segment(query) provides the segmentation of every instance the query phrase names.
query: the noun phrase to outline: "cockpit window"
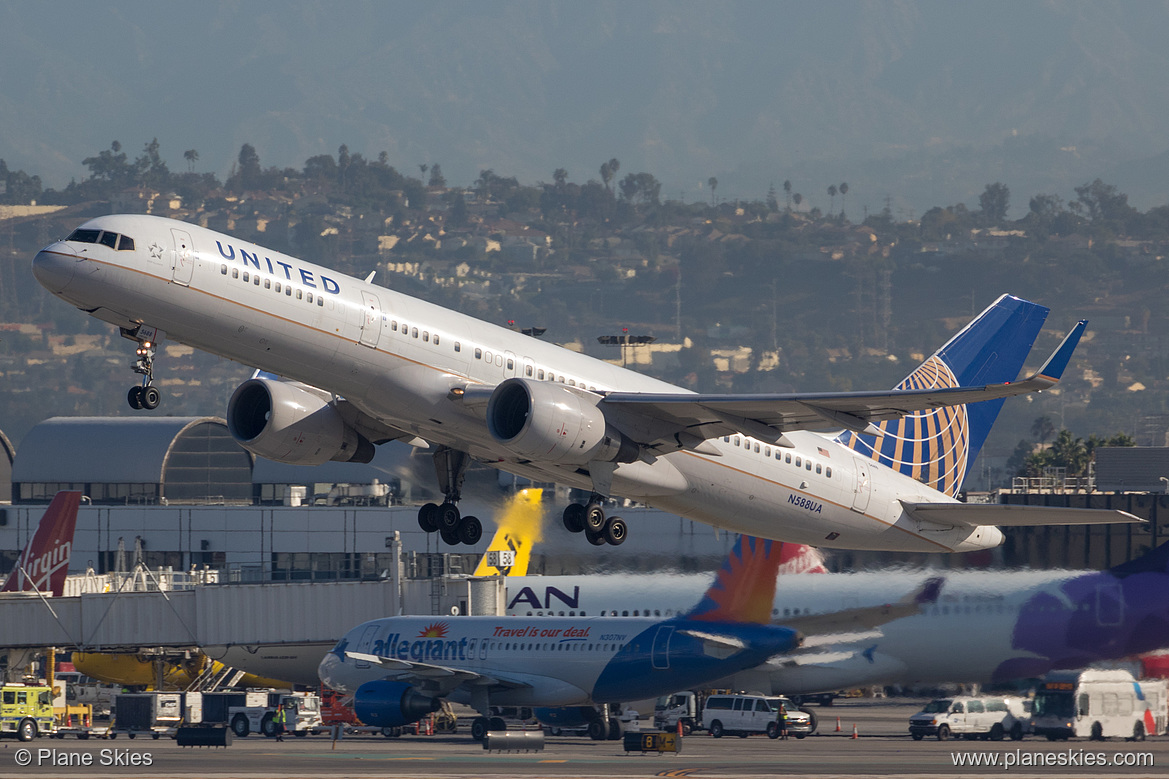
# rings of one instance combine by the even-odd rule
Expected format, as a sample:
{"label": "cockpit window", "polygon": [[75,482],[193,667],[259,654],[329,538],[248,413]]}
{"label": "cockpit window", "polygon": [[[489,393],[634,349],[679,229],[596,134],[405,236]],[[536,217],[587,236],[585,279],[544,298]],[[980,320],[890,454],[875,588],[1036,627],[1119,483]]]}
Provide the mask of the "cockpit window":
{"label": "cockpit window", "polygon": [[69,241],[85,243],[97,243],[101,230],[77,229],[66,239]]}
{"label": "cockpit window", "polygon": [[94,244],[99,243],[120,251],[134,251],[135,243],[131,237],[112,232],[90,229],[75,229],[66,240],[69,241]]}

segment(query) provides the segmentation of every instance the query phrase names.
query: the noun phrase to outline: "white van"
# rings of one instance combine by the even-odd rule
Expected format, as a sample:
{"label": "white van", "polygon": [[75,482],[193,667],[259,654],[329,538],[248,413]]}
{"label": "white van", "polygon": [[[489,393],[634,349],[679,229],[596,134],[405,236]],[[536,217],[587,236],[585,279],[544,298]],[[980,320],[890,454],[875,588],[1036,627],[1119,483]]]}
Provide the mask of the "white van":
{"label": "white van", "polygon": [[786,713],[788,735],[801,739],[812,732],[811,716],[800,710],[788,699],[776,696],[744,695],[712,695],[706,700],[702,716],[703,727],[708,730],[713,737],[718,738],[725,734],[746,737],[753,733],[765,733],[772,739],[778,738],[780,734],[778,719],[781,705]]}
{"label": "white van", "polygon": [[1142,741],[1146,735],[1161,735],[1164,731],[1165,723],[1164,710],[1167,694],[1166,680],[1136,681],[1130,672],[1119,670],[1089,670],[1082,672],[1052,672],[1045,677],[1036,694],[1034,728],[1036,734],[1045,736],[1050,740],[1065,740],[1072,736],[1101,740],[1111,737],[1130,738]]}
{"label": "white van", "polygon": [[951,735],[999,741],[1007,734],[1014,740],[1021,740],[1029,729],[1028,702],[1022,698],[1013,696],[957,696],[932,701],[920,712],[909,718],[909,730],[913,740],[920,740],[929,734],[940,740],[947,740]]}

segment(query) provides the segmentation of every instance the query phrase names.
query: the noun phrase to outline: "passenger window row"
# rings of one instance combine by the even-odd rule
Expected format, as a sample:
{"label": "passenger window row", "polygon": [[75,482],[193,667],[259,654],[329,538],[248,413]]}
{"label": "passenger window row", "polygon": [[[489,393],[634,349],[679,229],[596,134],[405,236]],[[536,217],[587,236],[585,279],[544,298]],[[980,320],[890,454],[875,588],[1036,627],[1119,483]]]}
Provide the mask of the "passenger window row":
{"label": "passenger window row", "polygon": [[[774,460],[794,465],[796,469],[802,468],[808,471],[813,471],[817,474],[823,474],[828,478],[832,478],[832,468],[799,455],[794,455],[789,451],[785,451],[780,447],[774,447]],[[757,441],[739,436],[724,436],[723,441],[757,454],[762,453],[763,457],[768,458],[772,456],[772,447],[768,445],[762,445]]]}
{"label": "passenger window row", "polygon": [[[230,269],[230,277],[235,280],[240,280],[244,283],[263,288],[290,297],[323,307],[325,299],[324,294],[307,291],[290,283],[285,283],[278,280],[274,281],[271,277],[263,276],[259,273],[246,270],[241,271],[238,267],[234,267]],[[227,276],[229,272],[229,266],[221,263],[221,275]]]}

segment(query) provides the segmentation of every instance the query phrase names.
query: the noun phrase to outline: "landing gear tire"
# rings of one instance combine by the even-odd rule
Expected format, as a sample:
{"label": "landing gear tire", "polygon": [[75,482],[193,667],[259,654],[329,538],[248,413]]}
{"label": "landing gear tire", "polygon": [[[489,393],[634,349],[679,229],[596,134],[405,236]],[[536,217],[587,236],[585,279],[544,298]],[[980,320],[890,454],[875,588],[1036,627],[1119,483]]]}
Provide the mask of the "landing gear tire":
{"label": "landing gear tire", "polygon": [[587,734],[589,738],[595,741],[600,741],[607,740],[609,731],[608,722],[604,720],[594,720],[587,725]]}
{"label": "landing gear tire", "polygon": [[440,536],[445,543],[453,546],[461,543],[458,533],[456,529],[449,529],[445,527],[441,527],[439,530]]}
{"label": "landing gear tire", "polygon": [[616,547],[626,540],[628,532],[627,526],[624,520],[619,517],[611,517],[606,521],[603,531],[603,537],[605,542]]}
{"label": "landing gear tire", "polygon": [[489,719],[481,716],[473,719],[470,730],[472,739],[476,741],[483,741],[489,729]]}
{"label": "landing gear tire", "polygon": [[590,544],[597,546],[605,545],[606,541],[603,531],[599,532],[586,528],[584,532],[586,537]]}
{"label": "landing gear tire", "polygon": [[135,385],[130,388],[127,394],[127,402],[132,409],[139,410],[143,409],[143,387],[139,385]]}
{"label": "landing gear tire", "polygon": [[458,528],[461,519],[461,515],[457,506],[452,502],[447,501],[438,507],[437,518],[438,525],[440,530],[444,529],[455,530]]}
{"label": "landing gear tire", "polygon": [[585,528],[585,507],[577,503],[567,505],[563,512],[562,519],[563,523],[567,530],[574,533],[582,532]]}
{"label": "landing gear tire", "polygon": [[621,740],[624,734],[624,729],[620,720],[615,717],[610,717],[608,723],[608,731],[607,740],[612,741],[616,741]]}
{"label": "landing gear tire", "polygon": [[462,518],[458,526],[456,533],[460,542],[469,546],[478,543],[482,535],[482,525],[479,519],[473,516],[468,516]]}
{"label": "landing gear tire", "polygon": [[584,522],[584,529],[599,532],[604,528],[606,516],[603,508],[599,502],[591,502],[585,507]]}
{"label": "landing gear tire", "polygon": [[488,720],[489,731],[507,731],[507,726],[505,720],[499,717],[493,717]]}
{"label": "landing gear tire", "polygon": [[147,386],[142,388],[141,399],[142,407],[148,410],[156,409],[160,405],[161,399],[161,393],[155,386]]}
{"label": "landing gear tire", "polygon": [[418,522],[420,527],[424,532],[431,533],[439,530],[438,518],[439,506],[433,503],[426,503],[419,509],[418,516]]}

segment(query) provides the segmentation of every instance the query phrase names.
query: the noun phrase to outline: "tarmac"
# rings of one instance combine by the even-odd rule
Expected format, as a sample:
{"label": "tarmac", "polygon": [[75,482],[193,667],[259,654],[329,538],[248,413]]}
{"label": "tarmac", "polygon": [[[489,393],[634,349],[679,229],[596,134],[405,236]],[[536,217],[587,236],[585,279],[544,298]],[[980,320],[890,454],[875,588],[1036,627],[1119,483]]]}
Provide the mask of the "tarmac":
{"label": "tarmac", "polygon": [[[683,738],[679,754],[625,752],[621,741],[594,742],[583,736],[547,736],[542,752],[487,752],[481,743],[473,742],[463,727],[454,735],[389,738],[371,734],[347,735],[335,743],[329,736],[287,737],[281,742],[254,736],[236,740],[228,748],[181,748],[171,739],[38,739],[25,745],[8,739],[0,743],[0,777],[198,777],[227,778],[417,777],[461,779],[474,777],[692,777],[706,779],[787,776],[844,777],[873,776],[1021,776],[1164,777],[1169,763],[1169,737],[1153,737],[1140,743],[1117,740],[1052,742],[1031,737],[1019,742],[910,740],[907,718],[921,708],[922,700],[844,700],[831,707],[813,707],[819,718],[818,732],[804,739],[771,740],[764,736],[713,738],[702,732]],[[955,761],[996,760],[999,765],[958,765]]]}

